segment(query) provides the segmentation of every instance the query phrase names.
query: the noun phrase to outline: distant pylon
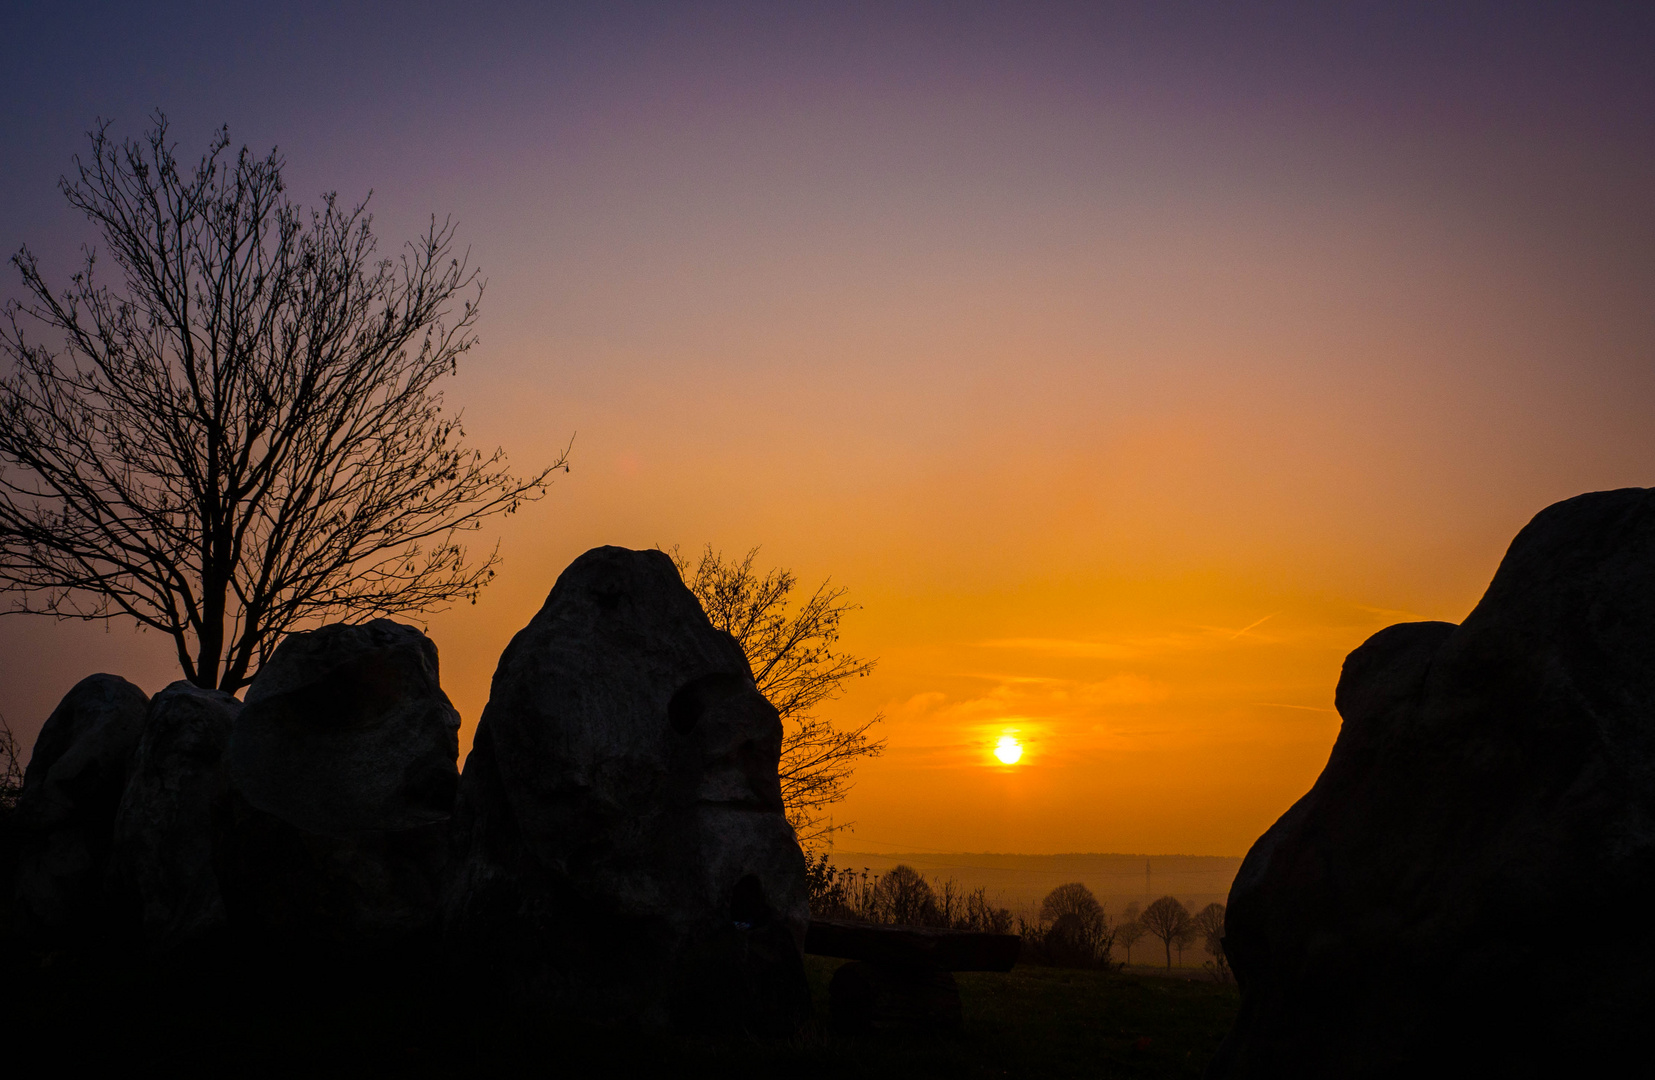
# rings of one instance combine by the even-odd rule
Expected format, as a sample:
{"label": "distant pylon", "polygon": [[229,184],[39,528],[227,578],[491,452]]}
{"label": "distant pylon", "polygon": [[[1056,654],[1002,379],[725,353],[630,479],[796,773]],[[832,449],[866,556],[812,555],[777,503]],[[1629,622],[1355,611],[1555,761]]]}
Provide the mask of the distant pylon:
{"label": "distant pylon", "polygon": [[1151,883],[1151,861],[1146,859],[1145,873],[1146,877],[1145,898],[1146,902],[1150,899],[1152,890]]}

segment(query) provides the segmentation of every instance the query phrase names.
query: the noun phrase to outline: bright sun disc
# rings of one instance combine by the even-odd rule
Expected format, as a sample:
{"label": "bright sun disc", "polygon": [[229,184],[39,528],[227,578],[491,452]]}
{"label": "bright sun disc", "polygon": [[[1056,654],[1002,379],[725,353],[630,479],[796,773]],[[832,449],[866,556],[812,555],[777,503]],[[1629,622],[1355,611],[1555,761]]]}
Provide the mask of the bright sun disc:
{"label": "bright sun disc", "polygon": [[994,752],[999,761],[1008,765],[1016,763],[1020,759],[1022,752],[1022,747],[1015,737],[1008,735],[1000,737]]}

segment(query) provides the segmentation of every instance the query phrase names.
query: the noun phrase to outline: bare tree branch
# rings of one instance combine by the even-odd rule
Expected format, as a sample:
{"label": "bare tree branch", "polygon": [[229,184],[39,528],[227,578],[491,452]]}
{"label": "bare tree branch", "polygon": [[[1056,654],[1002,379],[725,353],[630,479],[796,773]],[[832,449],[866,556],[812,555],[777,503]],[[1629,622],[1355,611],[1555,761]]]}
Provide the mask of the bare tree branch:
{"label": "bare tree branch", "polygon": [[[493,575],[498,553],[470,562],[461,539],[489,517],[543,496],[552,472],[567,468],[568,452],[532,476],[513,476],[500,449],[487,456],[465,446],[460,414],[446,413],[438,383],[472,347],[483,280],[454,249],[454,225],[436,221],[394,259],[379,257],[365,203],[345,211],[331,194],[306,214],[287,199],[275,150],[261,159],[244,147],[230,160],[228,129],[219,131],[194,170],[181,169],[160,114],[144,140],[115,143],[103,123],[90,133],[91,152],[59,186],[99,232],[120,284],[104,285],[95,250],[62,293],[53,293],[27,247],[14,256],[27,299],[6,306],[0,344],[13,369],[0,378],[0,589],[11,593],[11,611],[90,619],[124,616],[171,636],[185,676],[202,686],[234,690],[247,683],[279,636],[306,622],[430,611],[475,595]],[[56,350],[28,336],[31,328],[62,340]]]}
{"label": "bare tree branch", "polygon": [[751,549],[741,561],[727,560],[708,544],[694,567],[675,547],[667,552],[715,626],[731,634],[745,651],[760,691],[777,709],[784,722],[780,775],[784,806],[802,844],[822,840],[850,823],[831,824],[826,809],[847,796],[858,760],[881,755],[886,744],[869,733],[884,718],[879,714],[857,727],[839,728],[810,710],[841,693],[847,679],[868,675],[875,663],[837,650],[841,618],[858,606],[843,600],[847,590],[825,581],[797,607],[789,604],[797,580],[787,569],[755,570],[758,548]]}

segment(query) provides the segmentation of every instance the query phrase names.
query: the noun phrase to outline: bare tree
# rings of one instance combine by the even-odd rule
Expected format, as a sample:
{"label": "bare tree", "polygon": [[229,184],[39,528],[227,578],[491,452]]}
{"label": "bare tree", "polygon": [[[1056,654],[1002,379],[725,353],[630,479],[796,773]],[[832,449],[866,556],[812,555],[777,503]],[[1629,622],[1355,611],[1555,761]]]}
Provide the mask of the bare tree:
{"label": "bare tree", "polygon": [[905,864],[899,864],[879,878],[873,891],[876,907],[885,922],[902,925],[934,925],[941,921],[932,887],[917,871]]}
{"label": "bare tree", "polygon": [[1074,882],[1057,886],[1043,899],[1039,913],[1040,921],[1050,926],[1044,935],[1046,950],[1058,962],[1077,962],[1085,966],[1107,963],[1113,939],[1103,907],[1084,883]]}
{"label": "bare tree", "polygon": [[1122,944],[1126,952],[1126,963],[1130,964],[1131,947],[1144,937],[1147,932],[1140,920],[1140,905],[1136,900],[1128,902],[1115,928],[1116,940]]}
{"label": "bare tree", "polygon": [[20,747],[7,721],[0,714],[0,919],[6,927],[10,925],[14,886],[19,855],[20,839],[17,818],[17,804],[22,791],[24,775]]}
{"label": "bare tree", "polygon": [[22,790],[24,775],[20,747],[7,721],[0,714],[0,815],[5,815],[14,810]]}
{"label": "bare tree", "polygon": [[777,709],[785,724],[780,770],[783,803],[802,844],[822,839],[846,824],[831,825],[826,809],[847,796],[856,762],[881,754],[886,744],[869,733],[882,718],[879,714],[859,726],[840,728],[811,710],[842,692],[845,681],[869,674],[875,663],[838,650],[841,620],[857,607],[844,599],[847,590],[825,581],[797,606],[789,606],[797,581],[787,569],[756,570],[757,547],[740,560],[728,559],[708,545],[694,566],[675,547],[668,552],[715,627],[730,633],[745,651],[760,691]]}
{"label": "bare tree", "polygon": [[1143,912],[1139,920],[1149,933],[1162,940],[1165,948],[1167,969],[1172,968],[1172,951],[1175,945],[1184,940],[1191,923],[1190,914],[1181,902],[1171,896],[1164,896],[1151,903]]}
{"label": "bare tree", "polygon": [[[180,165],[160,114],[143,141],[114,142],[105,123],[91,132],[91,153],[59,187],[103,237],[65,291],[54,294],[29,248],[14,255],[27,298],[7,305],[0,343],[13,368],[0,379],[0,588],[12,594],[11,611],[87,619],[123,616],[172,637],[183,673],[196,685],[234,690],[246,684],[283,632],[308,622],[429,611],[475,595],[493,574],[498,553],[470,562],[460,536],[540,495],[567,456],[526,478],[509,474],[501,450],[487,456],[464,446],[460,414],[445,411],[437,383],[472,346],[483,281],[453,250],[454,228],[436,221],[396,259],[378,257],[365,204],[345,211],[331,194],[307,214],[287,199],[279,155],[230,154],[228,129],[221,130],[193,169]],[[113,288],[99,275],[106,255],[118,270]],[[56,349],[28,335],[29,328],[62,342]]]}
{"label": "bare tree", "polygon": [[1089,888],[1079,881],[1058,886],[1046,895],[1041,904],[1040,917],[1042,921],[1054,922],[1065,914],[1073,914],[1088,922],[1101,922],[1104,917],[1103,909]]}
{"label": "bare tree", "polygon": [[1009,933],[1015,917],[1009,909],[996,905],[988,900],[985,887],[980,886],[966,896],[964,916],[955,924],[958,928],[1000,934]]}
{"label": "bare tree", "polygon": [[1115,941],[1124,948],[1126,955],[1126,963],[1130,965],[1130,956],[1132,947],[1145,936],[1146,930],[1142,923],[1136,918],[1128,919],[1123,918],[1115,927]]}
{"label": "bare tree", "polygon": [[1214,901],[1193,916],[1192,921],[1193,928],[1203,943],[1204,949],[1212,958],[1205,966],[1219,981],[1229,981],[1230,972],[1223,944],[1225,925],[1226,905]]}

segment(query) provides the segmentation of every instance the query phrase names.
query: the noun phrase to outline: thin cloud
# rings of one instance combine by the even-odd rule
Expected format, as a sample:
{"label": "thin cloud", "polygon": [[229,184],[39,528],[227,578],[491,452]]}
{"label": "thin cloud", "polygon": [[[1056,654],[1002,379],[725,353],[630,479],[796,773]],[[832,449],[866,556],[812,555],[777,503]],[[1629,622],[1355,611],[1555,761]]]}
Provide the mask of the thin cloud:
{"label": "thin cloud", "polygon": [[1131,659],[1140,655],[1142,649],[1113,642],[1044,638],[1012,638],[1008,639],[994,639],[977,643],[980,647],[1010,649],[1051,653],[1063,656],[1109,659]]}

